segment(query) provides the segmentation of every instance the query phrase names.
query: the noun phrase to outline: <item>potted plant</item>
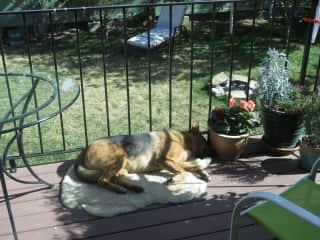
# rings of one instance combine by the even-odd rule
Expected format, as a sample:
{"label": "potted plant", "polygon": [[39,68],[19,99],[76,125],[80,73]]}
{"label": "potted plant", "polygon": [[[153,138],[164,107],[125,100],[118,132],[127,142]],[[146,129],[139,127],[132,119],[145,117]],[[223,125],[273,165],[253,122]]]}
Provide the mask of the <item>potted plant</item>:
{"label": "potted plant", "polygon": [[239,104],[232,96],[229,101],[229,106],[225,107],[221,107],[212,109],[208,121],[209,133],[209,137],[212,149],[214,153],[216,153],[219,159],[227,161],[232,161],[237,159],[243,151],[247,143],[248,138],[250,133],[253,128],[257,126],[260,122],[259,116],[255,109],[256,103],[250,100],[248,101],[241,100]]}
{"label": "potted plant", "polygon": [[320,108],[320,101],[318,100],[319,96],[314,102],[312,105],[305,114],[305,134],[302,139],[301,148],[300,146],[301,167],[309,170],[311,169],[313,164],[320,155],[320,120],[319,116]]}
{"label": "potted plant", "polygon": [[298,86],[292,85],[289,81],[288,73],[285,65],[288,63],[286,56],[274,49],[269,49],[267,52],[267,58],[263,61],[260,74],[258,81],[258,98],[259,96],[262,112],[262,122],[264,130],[263,140],[270,149],[278,153],[290,153],[299,147],[299,143],[304,132],[304,124],[303,122],[305,109],[310,105],[312,98],[304,86]]}

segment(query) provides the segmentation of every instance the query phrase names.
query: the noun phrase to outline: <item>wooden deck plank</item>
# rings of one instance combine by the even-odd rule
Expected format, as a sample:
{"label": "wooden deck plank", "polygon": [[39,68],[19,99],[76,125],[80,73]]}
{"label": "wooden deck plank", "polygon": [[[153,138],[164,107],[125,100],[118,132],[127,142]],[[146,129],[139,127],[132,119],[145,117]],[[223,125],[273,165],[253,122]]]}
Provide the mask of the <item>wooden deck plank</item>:
{"label": "wooden deck plank", "polygon": [[[239,239],[252,240],[274,240],[274,237],[267,231],[261,227],[257,225],[253,224],[255,225],[250,224],[250,225],[242,225],[239,231]],[[228,230],[220,232],[216,232],[204,233],[201,235],[196,236],[192,237],[182,238],[185,240],[227,240],[229,236],[229,228]],[[102,240],[102,238],[100,239],[93,238],[92,240]]]}
{"label": "wooden deck plank", "polygon": [[[131,219],[131,222],[145,222],[140,227],[132,228],[125,227],[128,222],[118,221],[114,218],[110,221],[106,221],[109,219],[101,219],[93,221],[78,223],[47,228],[38,228],[37,230],[20,232],[19,235],[21,239],[29,240],[45,239],[49,240],[54,239],[80,239],[89,238],[97,236],[103,236],[107,239],[113,240],[134,239],[145,239],[162,240],[177,239],[209,232],[226,231],[230,223],[231,212],[214,215],[206,216],[190,219],[182,219],[178,221],[166,221],[162,224],[154,224],[146,223],[145,220],[135,216]],[[241,223],[245,225],[253,222],[249,219],[244,219]],[[0,235],[0,239],[3,240],[10,239],[9,235]],[[160,218],[164,215],[154,215],[153,218]]]}
{"label": "wooden deck plank", "polygon": [[[252,240],[274,240],[274,237],[267,231],[261,227],[255,224],[246,224],[242,225],[239,231],[239,239]],[[205,232],[198,235],[195,235],[187,237],[180,238],[179,240],[227,240],[229,236],[229,229],[227,229],[227,230],[215,232]],[[101,237],[95,237],[89,239],[91,240],[104,240],[107,238],[104,236],[99,236]]]}
{"label": "wooden deck plank", "polygon": [[[132,216],[141,218],[144,222],[139,222],[139,227],[143,226],[143,224],[150,224],[154,225],[161,224],[168,222],[173,222],[182,219],[195,218],[227,212],[231,211],[234,204],[239,198],[235,197],[231,197],[224,199],[214,199],[184,203],[186,204],[171,205],[164,207],[156,207],[145,211],[141,211],[116,217],[110,218],[112,223],[115,221],[124,222],[126,227],[136,228],[138,223],[134,221],[132,222]],[[18,213],[15,216],[17,226],[20,226],[19,231],[35,230],[39,228],[48,228],[54,226],[68,224],[75,222],[80,222],[98,219],[83,213],[83,211],[69,210],[61,207],[59,200],[55,198],[55,201],[49,200],[44,200],[40,202],[42,206],[37,202],[32,203],[37,208],[26,208],[31,205],[28,203],[21,206],[19,205],[13,209]],[[8,220],[2,223],[3,228],[8,228],[9,221]],[[46,221],[41,221],[44,213],[46,217]],[[155,215],[163,217],[153,218]],[[22,224],[27,221],[28,225]],[[122,228],[117,230],[122,231]]]}
{"label": "wooden deck plank", "polygon": [[[207,195],[202,200],[176,205],[152,206],[139,211],[108,218],[98,218],[87,214],[80,210],[70,210],[62,207],[59,200],[59,184],[62,177],[72,162],[35,166],[34,170],[43,178],[55,184],[53,189],[40,189],[44,186],[20,184],[7,179],[9,193],[14,196],[11,202],[19,235],[23,239],[82,239],[86,238],[99,239],[150,239],[189,239],[193,240],[220,239],[227,239],[231,213],[235,202],[248,193],[254,191],[268,191],[279,193],[302,177],[307,172],[297,169],[297,163],[296,156],[277,157],[263,156],[252,156],[233,163],[212,162],[208,170],[212,177],[212,181],[208,185]],[[255,226],[248,225],[249,221],[243,221],[243,227],[244,239],[270,239],[270,235]],[[0,214],[1,223],[0,240],[11,239],[10,228],[7,214]],[[26,170],[22,167],[15,175],[26,179],[31,178]],[[5,210],[4,201],[0,198],[0,208]],[[255,238],[251,238],[250,234],[254,234]]]}

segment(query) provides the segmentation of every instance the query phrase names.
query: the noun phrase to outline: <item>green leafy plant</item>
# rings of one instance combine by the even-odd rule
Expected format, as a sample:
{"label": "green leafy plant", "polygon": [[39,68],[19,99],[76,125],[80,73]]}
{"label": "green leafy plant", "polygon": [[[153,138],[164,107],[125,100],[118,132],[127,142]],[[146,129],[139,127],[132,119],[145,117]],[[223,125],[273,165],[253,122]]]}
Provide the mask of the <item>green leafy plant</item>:
{"label": "green leafy plant", "polygon": [[255,110],[256,103],[250,100],[248,102],[246,101],[240,100],[240,103],[237,103],[233,96],[229,101],[229,107],[220,107],[212,110],[208,122],[208,126],[213,130],[219,133],[230,135],[239,135],[251,132],[253,128],[259,125],[260,119],[258,114]]}
{"label": "green leafy plant", "polygon": [[309,145],[313,147],[320,148],[320,120],[319,116],[320,110],[320,106],[319,93],[316,99],[316,96],[313,103],[308,109],[305,113],[304,118],[305,116],[305,136],[303,137],[303,141],[307,143]]}
{"label": "green leafy plant", "polygon": [[267,56],[264,60],[262,64],[259,79],[258,95],[260,99],[262,105],[266,108],[277,111],[282,112],[304,112],[306,108],[310,105],[312,101],[312,97],[309,91],[302,85],[292,85],[289,80],[288,73],[286,68],[286,64],[288,61],[285,54],[281,53],[274,49],[269,49],[267,52]]}
{"label": "green leafy plant", "polygon": [[291,86],[290,91],[289,98],[283,101],[279,101],[274,107],[274,109],[279,111],[286,112],[299,112],[304,113],[309,108],[312,103],[312,95],[309,90],[302,85],[294,85],[296,86]]}

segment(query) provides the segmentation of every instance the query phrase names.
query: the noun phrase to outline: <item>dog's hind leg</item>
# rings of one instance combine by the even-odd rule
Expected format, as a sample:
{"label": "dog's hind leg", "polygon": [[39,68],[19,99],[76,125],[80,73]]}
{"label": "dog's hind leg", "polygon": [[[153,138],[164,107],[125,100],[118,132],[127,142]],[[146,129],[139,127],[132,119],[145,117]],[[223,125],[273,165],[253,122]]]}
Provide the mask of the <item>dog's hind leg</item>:
{"label": "dog's hind leg", "polygon": [[114,177],[112,178],[112,182],[123,187],[128,190],[136,193],[140,193],[144,192],[144,188],[140,186],[130,183],[126,180],[124,176],[120,176],[118,177]]}
{"label": "dog's hind leg", "polygon": [[115,183],[111,181],[107,178],[105,176],[101,176],[98,180],[97,184],[102,187],[117,193],[126,193],[127,191],[127,189],[126,188]]}
{"label": "dog's hind leg", "polygon": [[124,174],[125,172],[124,167],[127,160],[125,156],[117,156],[112,164],[107,166],[105,170],[98,180],[97,182],[99,186],[103,187],[112,191],[119,193],[125,193],[129,190],[125,186],[121,184],[117,181],[114,180],[118,178],[117,176],[122,173]]}
{"label": "dog's hind leg", "polygon": [[122,169],[115,175],[117,176],[112,177],[111,180],[112,182],[125,188],[130,191],[138,193],[140,193],[144,192],[144,188],[134,184],[130,183],[126,180],[126,176],[128,173],[128,171],[124,169]]}

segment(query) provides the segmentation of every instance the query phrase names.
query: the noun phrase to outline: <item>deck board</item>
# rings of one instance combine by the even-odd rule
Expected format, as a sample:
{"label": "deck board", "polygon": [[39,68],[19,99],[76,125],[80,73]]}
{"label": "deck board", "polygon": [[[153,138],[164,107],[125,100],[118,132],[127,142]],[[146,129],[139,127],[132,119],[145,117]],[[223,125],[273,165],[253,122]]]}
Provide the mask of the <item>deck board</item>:
{"label": "deck board", "polygon": [[[267,191],[279,193],[302,177],[306,172],[297,168],[296,156],[292,155],[284,157],[265,156],[247,156],[234,163],[213,162],[208,170],[213,178],[208,185],[207,194],[199,200],[182,204],[155,206],[151,206],[138,211],[108,218],[102,218],[91,216],[80,210],[70,210],[63,207],[59,199],[59,185],[64,174],[72,163],[71,161],[37,166],[33,168],[41,177],[55,185],[52,189],[43,189],[43,185],[29,185],[17,183],[9,179],[7,181],[9,192],[12,197],[11,203],[13,210],[19,237],[26,240],[31,239],[92,239],[96,240],[109,239],[113,240],[134,239],[151,239],[155,240],[184,239],[196,240],[219,239],[227,239],[229,229],[231,214],[235,202],[251,191]],[[255,224],[249,219],[245,219],[242,223],[241,236],[245,239],[272,239],[269,233]],[[10,225],[2,196],[0,196],[1,221],[0,240],[12,239]],[[25,179],[31,179],[25,168],[20,168],[16,175]]]}

